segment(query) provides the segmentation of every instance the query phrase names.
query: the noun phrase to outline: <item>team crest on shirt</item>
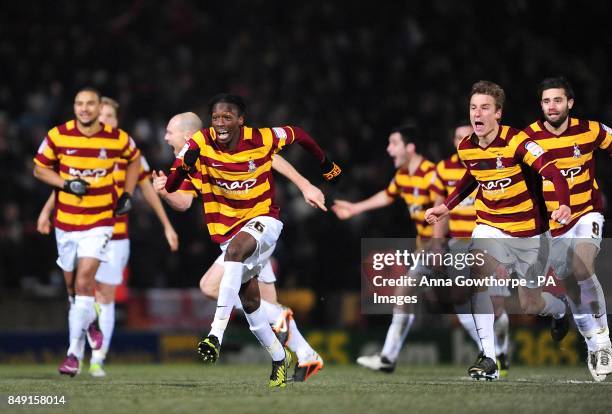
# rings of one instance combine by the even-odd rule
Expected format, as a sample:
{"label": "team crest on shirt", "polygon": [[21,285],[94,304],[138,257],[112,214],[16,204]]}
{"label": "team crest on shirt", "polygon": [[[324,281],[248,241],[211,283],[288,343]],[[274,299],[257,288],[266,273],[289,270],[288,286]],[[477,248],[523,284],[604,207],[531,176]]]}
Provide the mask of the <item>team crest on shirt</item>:
{"label": "team crest on shirt", "polygon": [[255,163],[251,158],[248,162],[248,172],[252,173],[256,171],[257,168]]}
{"label": "team crest on shirt", "polygon": [[497,156],[496,159],[496,169],[503,169],[504,167],[502,160],[502,156]]}
{"label": "team crest on shirt", "polygon": [[582,154],[581,153],[579,145],[576,143],[574,144],[574,148],[573,157],[576,158],[580,158]]}
{"label": "team crest on shirt", "polygon": [[101,148],[99,154],[98,159],[107,159],[107,153],[105,149],[106,148]]}

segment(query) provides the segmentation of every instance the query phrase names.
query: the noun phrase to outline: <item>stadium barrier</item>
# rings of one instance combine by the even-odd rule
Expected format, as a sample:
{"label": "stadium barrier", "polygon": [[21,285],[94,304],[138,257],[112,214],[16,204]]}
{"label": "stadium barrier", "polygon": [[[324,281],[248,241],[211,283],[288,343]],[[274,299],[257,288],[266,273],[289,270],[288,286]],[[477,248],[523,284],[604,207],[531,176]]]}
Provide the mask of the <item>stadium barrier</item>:
{"label": "stadium barrier", "polygon": [[[109,359],[109,363],[190,363],[199,361],[195,349],[199,337],[195,334],[175,333],[141,332],[118,330],[113,337]],[[406,345],[399,356],[399,362],[410,364],[464,364],[474,361],[476,354],[475,345],[458,326],[450,330],[421,328],[412,331]],[[511,330],[513,364],[532,366],[551,365],[575,365],[584,360],[585,348],[573,330],[561,343],[553,343],[548,330],[522,327]],[[22,332],[0,332],[0,364],[37,363],[56,363],[64,357],[67,344],[67,331]],[[328,364],[352,364],[359,355],[379,351],[382,344],[379,339],[384,338],[384,331],[369,329],[308,330],[304,329],[303,333],[312,346],[317,350]],[[249,332],[245,322],[241,320],[227,330],[220,363],[246,363],[267,362],[269,357]]]}

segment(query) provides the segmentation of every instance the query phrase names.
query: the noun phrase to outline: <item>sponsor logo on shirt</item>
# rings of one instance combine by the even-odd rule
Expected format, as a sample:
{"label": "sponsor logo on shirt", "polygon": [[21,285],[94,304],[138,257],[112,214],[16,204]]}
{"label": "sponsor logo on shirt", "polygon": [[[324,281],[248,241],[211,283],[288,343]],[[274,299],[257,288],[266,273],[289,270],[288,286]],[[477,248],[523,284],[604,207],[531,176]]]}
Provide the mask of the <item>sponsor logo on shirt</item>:
{"label": "sponsor logo on shirt", "polygon": [[530,141],[525,144],[525,147],[529,153],[531,153],[534,157],[538,158],[540,156],[544,153],[544,149],[538,144],[532,141]]}

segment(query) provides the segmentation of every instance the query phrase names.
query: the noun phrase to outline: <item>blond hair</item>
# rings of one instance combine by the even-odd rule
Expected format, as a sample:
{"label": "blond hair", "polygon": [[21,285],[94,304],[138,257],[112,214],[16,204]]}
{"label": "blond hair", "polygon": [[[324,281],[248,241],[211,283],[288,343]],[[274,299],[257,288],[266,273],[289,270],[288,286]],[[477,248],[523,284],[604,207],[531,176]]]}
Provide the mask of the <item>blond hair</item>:
{"label": "blond hair", "polygon": [[115,100],[109,97],[104,96],[102,97],[101,98],[101,104],[104,105],[108,105],[115,109],[115,110],[118,114],[119,106],[120,106],[118,102]]}

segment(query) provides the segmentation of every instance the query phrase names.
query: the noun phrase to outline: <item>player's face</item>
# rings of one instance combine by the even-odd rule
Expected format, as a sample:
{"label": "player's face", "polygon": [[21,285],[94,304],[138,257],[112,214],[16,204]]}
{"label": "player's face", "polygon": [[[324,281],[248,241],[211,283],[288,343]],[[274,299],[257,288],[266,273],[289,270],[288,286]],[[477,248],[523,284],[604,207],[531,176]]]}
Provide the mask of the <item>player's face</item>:
{"label": "player's face", "polygon": [[406,163],[408,156],[408,145],[404,143],[401,136],[399,132],[395,132],[390,135],[388,139],[389,143],[386,149],[389,155],[393,160],[395,168],[399,168]]}
{"label": "player's face", "polygon": [[235,105],[227,103],[218,103],[213,106],[211,117],[212,126],[216,133],[218,142],[225,145],[238,139],[240,134],[240,128],[243,124],[244,120],[243,116],[239,115],[239,110]]}
{"label": "player's face", "polygon": [[81,91],[76,96],[74,104],[74,111],[78,122],[83,126],[88,127],[96,123],[100,113],[100,99],[96,93],[89,91]]}
{"label": "player's face", "polygon": [[118,123],[117,112],[113,106],[105,104],[101,106],[100,114],[98,118],[99,121],[112,127],[117,129]]}
{"label": "player's face", "polygon": [[495,100],[492,96],[483,94],[473,94],[470,100],[470,120],[476,136],[481,137],[485,137],[492,133],[497,127],[499,119],[501,119],[501,108],[496,108]]}
{"label": "player's face", "polygon": [[166,131],[164,138],[167,143],[173,148],[175,155],[178,154],[187,141],[188,137],[185,131],[180,127],[180,121],[176,118],[172,118],[167,126]]}
{"label": "player's face", "polygon": [[568,99],[564,88],[551,88],[551,89],[547,89],[542,92],[541,105],[543,115],[548,123],[557,128],[563,124],[568,117],[570,109],[573,107],[574,101],[573,99]]}
{"label": "player's face", "polygon": [[456,148],[459,144],[463,138],[472,134],[473,130],[471,126],[464,125],[464,126],[457,127],[455,130],[453,141],[453,142]]}

